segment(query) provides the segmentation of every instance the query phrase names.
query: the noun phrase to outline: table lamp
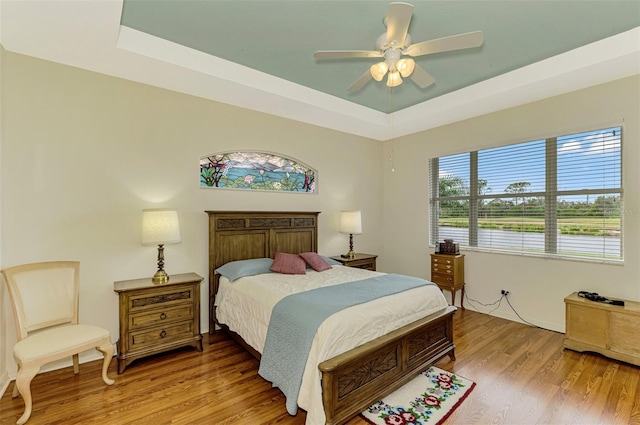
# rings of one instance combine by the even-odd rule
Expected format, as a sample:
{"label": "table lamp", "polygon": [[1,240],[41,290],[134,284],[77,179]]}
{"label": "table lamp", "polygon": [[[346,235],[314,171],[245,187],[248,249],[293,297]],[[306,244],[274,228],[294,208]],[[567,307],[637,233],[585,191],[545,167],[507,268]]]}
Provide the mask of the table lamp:
{"label": "table lamp", "polygon": [[169,277],[164,270],[164,244],[169,244],[181,242],[179,223],[177,211],[173,210],[159,209],[147,209],[143,210],[142,223],[142,244],[147,245],[158,244],[158,269],[152,278],[154,284],[168,283]]}
{"label": "table lamp", "polygon": [[357,211],[342,211],[340,216],[340,220],[339,231],[342,233],[349,234],[349,250],[347,254],[341,256],[344,258],[355,259],[355,253],[353,249],[353,234],[362,234],[361,211]]}

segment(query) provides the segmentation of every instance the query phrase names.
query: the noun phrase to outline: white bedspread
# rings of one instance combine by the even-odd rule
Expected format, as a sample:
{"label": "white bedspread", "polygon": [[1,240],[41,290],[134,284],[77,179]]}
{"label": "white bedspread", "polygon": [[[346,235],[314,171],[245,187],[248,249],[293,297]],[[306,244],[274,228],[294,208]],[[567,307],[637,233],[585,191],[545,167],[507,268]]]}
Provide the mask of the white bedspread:
{"label": "white bedspread", "polygon": [[[317,367],[319,363],[446,307],[447,303],[438,286],[428,285],[345,309],[333,315],[319,327],[308,358],[297,405],[307,411],[306,425],[320,425],[325,423],[321,389],[321,375]],[[218,322],[225,324],[233,331],[241,335],[248,344],[261,353],[264,345],[272,309],[279,300],[290,294],[325,286],[363,279],[382,274],[362,269],[340,266],[334,266],[329,270],[318,272],[308,269],[306,275],[288,275],[272,273],[240,278],[230,283],[225,277],[220,277],[220,287],[216,300]]]}

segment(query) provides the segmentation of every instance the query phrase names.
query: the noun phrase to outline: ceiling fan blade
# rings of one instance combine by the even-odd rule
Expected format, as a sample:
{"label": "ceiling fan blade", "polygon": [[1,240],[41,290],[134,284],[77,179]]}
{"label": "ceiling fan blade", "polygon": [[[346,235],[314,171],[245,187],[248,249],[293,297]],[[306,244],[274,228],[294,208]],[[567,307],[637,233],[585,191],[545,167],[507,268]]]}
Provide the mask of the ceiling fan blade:
{"label": "ceiling fan blade", "polygon": [[338,50],[336,51],[316,51],[314,54],[314,58],[319,59],[329,59],[352,58],[378,58],[383,57],[382,53],[378,51],[366,51],[344,50]]}
{"label": "ceiling fan blade", "polygon": [[393,48],[402,48],[404,45],[412,15],[413,5],[401,2],[394,2],[389,5],[387,28],[387,44]]}
{"label": "ceiling fan blade", "polygon": [[430,40],[413,44],[407,47],[403,53],[414,57],[423,55],[463,49],[477,47],[481,46],[484,41],[484,37],[482,31],[476,31],[468,33],[462,34]]}
{"label": "ceiling fan blade", "polygon": [[349,92],[354,92],[360,90],[371,78],[372,80],[371,72],[368,70],[360,76],[348,89]]}
{"label": "ceiling fan blade", "polygon": [[435,82],[435,78],[422,67],[416,63],[414,70],[410,76],[411,79],[421,88],[425,88],[431,85]]}

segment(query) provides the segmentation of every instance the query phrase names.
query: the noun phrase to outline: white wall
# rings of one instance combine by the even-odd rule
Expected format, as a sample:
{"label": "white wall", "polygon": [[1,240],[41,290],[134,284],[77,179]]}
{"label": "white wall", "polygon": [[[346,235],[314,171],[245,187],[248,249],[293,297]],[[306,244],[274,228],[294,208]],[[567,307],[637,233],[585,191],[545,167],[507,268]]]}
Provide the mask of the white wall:
{"label": "white wall", "polygon": [[[141,209],[153,207],[168,207],[178,209],[183,242],[165,247],[165,269],[169,274],[194,272],[207,277],[208,218],[204,210],[286,210],[319,211],[319,253],[334,255],[345,252],[349,238],[337,232],[340,209],[362,209],[364,234],[356,236],[356,248],[366,252],[381,252],[382,175],[379,165],[383,144],[375,141],[275,117],[16,54],[5,52],[3,114],[5,124],[1,160],[2,206],[1,213],[3,267],[45,260],[71,259],[81,261],[80,321],[105,327],[111,332],[114,343],[118,337],[118,305],[112,282],[151,276],[156,268],[157,248],[140,245]],[[288,155],[319,169],[317,195],[204,189],[199,188],[199,157],[230,149],[264,150]],[[5,312],[9,339],[4,349],[10,376],[16,373],[9,354],[15,340],[12,316]],[[206,279],[202,289],[202,331],[208,331],[208,288]]]}
{"label": "white wall", "polygon": [[[465,258],[466,289],[469,297],[485,303],[496,301],[500,296],[500,289],[509,289],[511,302],[520,315],[526,320],[549,329],[564,331],[564,297],[577,290],[589,290],[608,296],[640,300],[640,107],[640,77],[636,76],[545,100],[426,131],[386,143],[383,162],[384,174],[384,251],[380,262],[385,271],[403,273],[429,278],[429,255],[434,249],[429,247],[428,158],[531,140],[618,124],[623,124],[624,254],[624,265],[609,265],[467,251]],[[514,320],[519,320],[504,301],[494,314]],[[388,159],[392,156],[395,172],[391,172]],[[480,307],[480,311],[487,312],[490,308]]]}

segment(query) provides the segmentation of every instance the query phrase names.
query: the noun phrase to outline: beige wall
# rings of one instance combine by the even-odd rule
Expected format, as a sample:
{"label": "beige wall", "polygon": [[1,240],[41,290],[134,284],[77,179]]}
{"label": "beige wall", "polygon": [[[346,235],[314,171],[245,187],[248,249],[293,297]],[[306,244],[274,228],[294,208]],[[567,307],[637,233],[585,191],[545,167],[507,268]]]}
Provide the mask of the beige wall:
{"label": "beige wall", "polygon": [[[2,264],[6,267],[18,264],[46,260],[71,259],[81,261],[81,321],[109,328],[115,343],[118,327],[117,295],[113,292],[113,281],[150,276],[156,269],[157,248],[140,245],[141,209],[153,207],[168,207],[178,209],[183,243],[165,246],[165,268],[169,274],[193,271],[207,277],[208,221],[204,210],[290,210],[319,211],[319,253],[336,256],[348,247],[348,236],[338,233],[338,218],[340,209],[362,209],[364,234],[354,237],[358,250],[381,253],[382,174],[379,167],[383,143],[275,117],[16,54],[5,52],[3,113],[5,122],[1,163],[2,195]],[[319,193],[315,195],[204,189],[199,188],[199,158],[204,155],[232,149],[255,149],[285,154],[317,168]],[[208,286],[202,285],[202,326],[208,330]],[[9,373],[16,374],[9,352],[15,338],[11,317],[6,350]]]}
{"label": "beige wall", "polygon": [[[608,265],[466,251],[465,261],[466,287],[469,297],[484,303],[496,301],[500,296],[500,289],[509,289],[511,302],[522,318],[547,328],[564,332],[564,297],[574,291],[589,290],[608,296],[640,300],[640,192],[640,77],[633,77],[438,128],[386,143],[384,157],[384,252],[380,262],[388,272],[400,272],[426,278],[430,277],[428,254],[434,250],[429,247],[428,182],[428,158],[530,140],[619,124],[623,124],[624,239],[624,265]],[[514,320],[519,319],[504,301],[494,314]],[[395,172],[391,172],[388,159],[392,153]],[[480,307],[480,311],[487,312],[492,308]]]}
{"label": "beige wall", "polygon": [[[8,307],[5,303],[5,285],[0,282],[0,394],[2,394],[8,385],[8,376],[6,362],[7,354],[8,350],[6,349],[7,345],[6,337],[7,327],[6,315],[10,314],[7,310]],[[1,155],[2,142],[4,139],[4,128],[3,101],[4,95],[4,60],[5,52],[1,45],[0,48],[0,159]],[[0,242],[0,270],[2,267],[2,245]],[[0,195],[0,224],[2,216],[1,213],[2,197]],[[2,226],[0,226],[0,241],[2,234]],[[2,182],[0,171],[0,187]],[[0,164],[0,170],[1,172],[1,162]]]}

